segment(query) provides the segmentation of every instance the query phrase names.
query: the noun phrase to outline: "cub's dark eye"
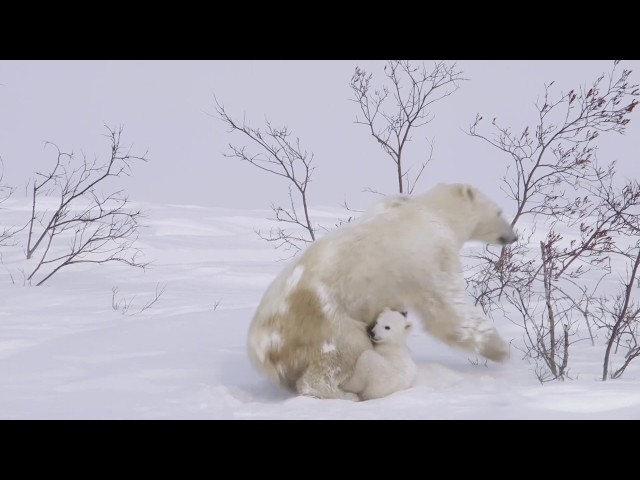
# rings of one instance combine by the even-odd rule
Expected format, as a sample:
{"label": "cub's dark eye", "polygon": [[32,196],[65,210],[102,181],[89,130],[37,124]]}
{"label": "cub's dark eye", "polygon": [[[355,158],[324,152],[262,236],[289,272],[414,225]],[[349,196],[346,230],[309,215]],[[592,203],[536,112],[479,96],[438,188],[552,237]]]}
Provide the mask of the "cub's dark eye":
{"label": "cub's dark eye", "polygon": [[386,331],[387,330],[390,330],[390,327],[389,326],[385,326]]}

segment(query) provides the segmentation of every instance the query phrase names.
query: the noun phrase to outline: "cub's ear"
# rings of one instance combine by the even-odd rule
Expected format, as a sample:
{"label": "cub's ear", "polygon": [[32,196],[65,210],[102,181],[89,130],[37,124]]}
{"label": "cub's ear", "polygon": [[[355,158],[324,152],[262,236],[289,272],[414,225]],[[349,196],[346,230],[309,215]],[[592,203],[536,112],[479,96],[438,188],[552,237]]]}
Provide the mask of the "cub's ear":
{"label": "cub's ear", "polygon": [[468,198],[469,200],[473,201],[475,197],[474,194],[474,189],[475,188],[470,185],[466,184],[461,184],[458,186],[460,195],[464,198]]}
{"label": "cub's ear", "polygon": [[403,315],[406,319],[407,318],[408,312],[409,311],[400,311],[399,313]]}

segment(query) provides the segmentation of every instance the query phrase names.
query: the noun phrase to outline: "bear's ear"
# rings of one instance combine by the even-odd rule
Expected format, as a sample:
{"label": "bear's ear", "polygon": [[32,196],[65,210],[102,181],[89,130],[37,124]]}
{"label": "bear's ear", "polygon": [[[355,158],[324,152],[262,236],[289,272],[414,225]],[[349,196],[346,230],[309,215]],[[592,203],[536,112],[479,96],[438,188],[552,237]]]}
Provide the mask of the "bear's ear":
{"label": "bear's ear", "polygon": [[459,191],[462,197],[466,198],[472,201],[474,200],[474,194],[473,190],[474,190],[472,186],[467,184],[463,184],[459,185]]}

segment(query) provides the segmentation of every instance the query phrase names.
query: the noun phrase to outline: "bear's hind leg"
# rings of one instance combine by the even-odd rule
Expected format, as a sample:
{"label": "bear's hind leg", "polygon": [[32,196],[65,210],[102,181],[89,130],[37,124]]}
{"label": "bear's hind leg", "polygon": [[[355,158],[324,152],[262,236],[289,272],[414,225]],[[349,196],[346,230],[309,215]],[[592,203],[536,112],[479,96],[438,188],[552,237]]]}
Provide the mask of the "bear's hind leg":
{"label": "bear's hind leg", "polygon": [[339,386],[344,376],[335,365],[328,365],[327,362],[313,362],[308,367],[301,377],[296,381],[296,390],[301,395],[309,396],[326,399],[343,399],[355,401],[359,400],[358,396],[353,393],[343,391]]}

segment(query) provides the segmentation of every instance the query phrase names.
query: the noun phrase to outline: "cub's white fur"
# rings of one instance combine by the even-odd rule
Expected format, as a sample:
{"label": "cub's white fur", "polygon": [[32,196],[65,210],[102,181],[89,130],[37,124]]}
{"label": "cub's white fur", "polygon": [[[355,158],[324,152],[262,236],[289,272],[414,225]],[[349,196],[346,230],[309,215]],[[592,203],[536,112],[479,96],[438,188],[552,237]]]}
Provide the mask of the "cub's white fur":
{"label": "cub's white fur", "polygon": [[406,345],[406,338],[411,326],[403,314],[386,308],[380,315],[372,331],[373,349],[364,351],[357,360],[353,374],[348,380],[341,385],[342,389],[359,395],[360,399],[367,400],[387,396],[395,392],[409,388],[414,384],[417,371],[415,362],[411,358],[409,350]]}

